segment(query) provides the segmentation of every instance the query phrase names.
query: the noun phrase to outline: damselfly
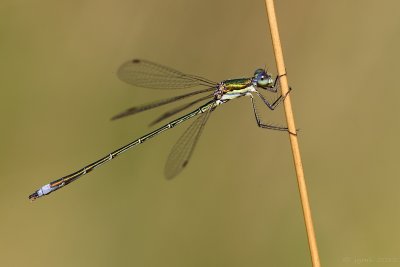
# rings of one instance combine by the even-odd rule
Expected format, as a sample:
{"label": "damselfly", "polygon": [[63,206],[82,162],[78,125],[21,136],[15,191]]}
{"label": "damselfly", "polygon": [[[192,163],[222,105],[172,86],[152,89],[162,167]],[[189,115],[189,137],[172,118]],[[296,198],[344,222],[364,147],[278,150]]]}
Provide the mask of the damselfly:
{"label": "damselfly", "polygon": [[135,107],[128,109],[112,118],[117,119],[197,95],[203,95],[197,99],[177,107],[161,115],[152,124],[157,123],[195,105],[204,102],[199,107],[183,116],[171,121],[163,126],[106,155],[106,156],[90,164],[77,171],[45,185],[30,195],[29,199],[34,200],[57,190],[72,182],[118,156],[129,149],[141,144],[149,139],[194,117],[199,116],[184,133],[172,149],[166,163],[165,172],[166,179],[170,179],[179,174],[188,163],[199,138],[210,115],[217,107],[233,99],[244,96],[250,97],[257,125],[262,128],[283,131],[288,131],[287,127],[281,127],[262,123],[257,111],[253,94],[259,97],[270,110],[274,110],[282,101],[285,97],[281,95],[271,104],[259,91],[263,90],[278,94],[279,84],[279,75],[274,79],[265,69],[257,69],[252,77],[226,80],[217,83],[201,77],[184,73],[149,61],[135,59],[125,63],[119,68],[118,75],[121,80],[135,86],[159,89],[178,89],[190,88],[198,86],[203,87],[203,89]]}

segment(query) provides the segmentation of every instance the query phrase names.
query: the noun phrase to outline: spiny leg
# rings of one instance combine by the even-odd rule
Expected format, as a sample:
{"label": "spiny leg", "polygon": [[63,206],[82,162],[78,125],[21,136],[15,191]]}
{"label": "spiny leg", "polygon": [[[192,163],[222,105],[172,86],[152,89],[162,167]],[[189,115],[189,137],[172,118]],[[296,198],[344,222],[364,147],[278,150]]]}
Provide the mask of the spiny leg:
{"label": "spiny leg", "polygon": [[270,110],[274,110],[287,96],[290,92],[292,90],[290,86],[289,88],[289,91],[284,95],[285,96],[281,95],[271,104],[262,94],[257,91],[256,92],[257,95],[261,98],[264,103]]}
{"label": "spiny leg", "polygon": [[260,128],[275,130],[282,131],[288,131],[288,129],[287,127],[283,127],[272,125],[262,123],[260,117],[257,112],[255,104],[254,98],[250,93],[249,97],[250,96],[252,102],[252,106],[254,113],[257,124]]}
{"label": "spiny leg", "polygon": [[[253,96],[251,95],[250,95],[252,103],[252,105],[256,120],[257,124],[260,128],[268,129],[282,131],[286,131],[291,134],[293,135],[297,135],[297,133],[295,133],[300,130],[296,128],[296,132],[291,132],[287,127],[282,127],[273,125],[265,124],[262,123],[260,117],[257,112]],[[287,93],[285,96],[286,97]]]}

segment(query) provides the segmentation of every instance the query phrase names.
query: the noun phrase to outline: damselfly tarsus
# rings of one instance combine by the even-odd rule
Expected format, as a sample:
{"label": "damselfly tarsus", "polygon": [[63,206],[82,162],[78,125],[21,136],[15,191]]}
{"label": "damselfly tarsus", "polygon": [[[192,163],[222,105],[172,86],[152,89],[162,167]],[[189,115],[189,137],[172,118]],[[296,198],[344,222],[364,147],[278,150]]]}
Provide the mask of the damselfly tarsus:
{"label": "damselfly tarsus", "polygon": [[114,151],[77,171],[45,185],[28,197],[32,200],[51,193],[61,188],[109,161],[131,148],[136,146],[161,133],[176,126],[189,119],[198,116],[198,117],[184,133],[172,149],[167,161],[165,169],[165,175],[167,179],[171,179],[180,173],[183,168],[187,165],[203,129],[211,113],[219,106],[233,99],[244,96],[250,97],[257,125],[262,128],[283,131],[288,131],[287,127],[281,127],[262,123],[257,111],[253,94],[259,97],[269,109],[274,110],[282,101],[285,97],[281,95],[271,104],[258,90],[263,90],[275,93],[279,92],[279,77],[274,78],[263,69],[257,69],[252,77],[226,80],[217,83],[198,76],[186,74],[170,68],[144,60],[134,59],[123,64],[117,72],[120,79],[130,84],[141,87],[160,89],[169,89],[190,88],[198,86],[203,87],[203,89],[128,109],[112,118],[117,119],[187,98],[195,95],[206,94],[201,97],[177,107],[163,114],[151,124],[157,123],[201,102],[205,102],[196,109],[186,115],[182,116]]}

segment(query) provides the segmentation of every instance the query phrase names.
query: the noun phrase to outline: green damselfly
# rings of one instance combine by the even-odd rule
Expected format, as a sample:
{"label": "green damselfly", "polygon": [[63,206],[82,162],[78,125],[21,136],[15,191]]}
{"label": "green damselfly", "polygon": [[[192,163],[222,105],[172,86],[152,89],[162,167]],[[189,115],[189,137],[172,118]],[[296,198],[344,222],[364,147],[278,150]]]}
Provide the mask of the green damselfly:
{"label": "green damselfly", "polygon": [[30,195],[29,199],[34,200],[57,190],[72,182],[118,156],[129,149],[141,144],[149,139],[194,117],[199,116],[184,133],[172,149],[166,163],[165,172],[166,179],[170,179],[179,174],[188,163],[198,140],[211,113],[219,106],[233,99],[244,96],[250,97],[257,125],[262,128],[283,131],[288,131],[287,127],[283,127],[262,123],[257,111],[253,94],[259,97],[270,110],[274,110],[282,101],[285,97],[281,95],[271,104],[258,90],[263,90],[275,93],[279,92],[279,75],[274,79],[265,69],[257,69],[252,77],[226,80],[217,83],[198,76],[185,74],[177,70],[144,60],[134,59],[123,64],[119,69],[117,74],[121,80],[135,86],[158,89],[182,89],[196,87],[203,87],[203,89],[131,108],[111,118],[117,119],[197,95],[203,95],[197,99],[177,107],[163,114],[150,124],[157,123],[197,104],[202,103],[199,107],[183,116],[171,121],[163,126],[106,155],[106,156],[90,164],[77,171],[45,185]]}

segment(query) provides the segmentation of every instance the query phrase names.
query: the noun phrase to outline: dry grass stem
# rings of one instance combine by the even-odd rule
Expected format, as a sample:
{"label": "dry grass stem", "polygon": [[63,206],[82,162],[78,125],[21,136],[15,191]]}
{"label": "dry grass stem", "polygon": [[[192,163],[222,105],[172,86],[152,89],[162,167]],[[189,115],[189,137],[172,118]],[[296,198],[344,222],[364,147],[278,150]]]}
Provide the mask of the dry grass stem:
{"label": "dry grass stem", "polygon": [[[301,159],[300,153],[294,120],[291,103],[290,95],[289,93],[284,101],[284,105],[287,123],[290,133],[289,135],[290,139],[294,162],[303,211],[311,257],[313,267],[320,267],[320,262],[312,219],[311,211],[307,191]],[[285,95],[289,90],[286,73],[283,56],[279,35],[273,0],[265,0],[267,13],[269,22],[273,45],[277,67],[278,75],[284,75],[280,79],[282,95]]]}

